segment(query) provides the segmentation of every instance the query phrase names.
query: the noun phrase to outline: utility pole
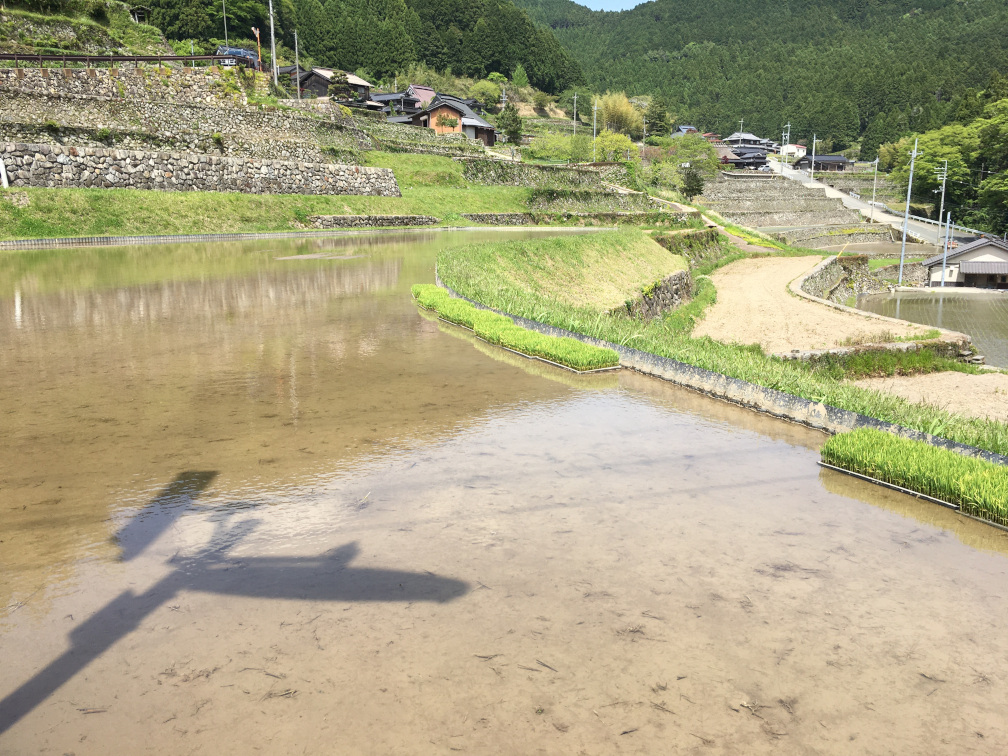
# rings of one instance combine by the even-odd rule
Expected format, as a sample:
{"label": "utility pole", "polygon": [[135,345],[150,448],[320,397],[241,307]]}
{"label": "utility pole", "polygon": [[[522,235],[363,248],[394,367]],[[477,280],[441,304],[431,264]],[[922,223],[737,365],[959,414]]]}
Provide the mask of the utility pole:
{"label": "utility pole", "polygon": [[299,102],[301,101],[300,78],[298,33],[295,28],[294,34],[295,40],[295,60],[296,58],[295,77],[297,93]]}
{"label": "utility pole", "polygon": [[225,47],[229,47],[226,14],[226,0],[222,0],[223,18],[224,23],[225,41]]}
{"label": "utility pole", "polygon": [[593,163],[597,162],[596,150],[597,128],[597,118],[598,100],[596,96],[593,109]]}
{"label": "utility pole", "polygon": [[575,91],[573,99],[574,108],[573,106],[573,124],[574,134],[576,137],[576,127],[578,118],[577,105],[577,94]]}
{"label": "utility pole", "polygon": [[950,241],[951,211],[947,214],[946,230],[943,254],[943,261],[941,287],[945,286],[947,255]]}
{"label": "utility pole", "polygon": [[740,138],[743,131],[743,130],[744,118],[740,120],[740,126],[739,130]]}
{"label": "utility pole", "polygon": [[262,63],[260,31],[256,26],[251,28],[255,36],[257,41],[258,59],[258,68],[261,73],[262,69]]}
{"label": "utility pole", "polygon": [[507,101],[506,96],[506,89],[504,85],[502,85],[502,96],[501,100],[502,108],[506,105]]}
{"label": "utility pole", "polygon": [[816,135],[814,134],[813,144],[812,157],[810,164],[810,182],[814,181],[814,165],[816,153],[816,149],[817,139]]}
{"label": "utility pole", "polygon": [[789,143],[790,139],[790,131],[791,125],[789,121],[785,126],[785,131],[782,132],[782,138],[783,142],[781,150],[782,176],[784,175],[784,165],[786,165],[785,149]]}
{"label": "utility pole", "polygon": [[646,142],[646,116],[642,116],[643,122],[643,129],[642,144]]}
{"label": "utility pole", "polygon": [[870,211],[870,221],[874,223],[874,213],[876,197],[877,177],[877,173],[879,161],[878,157],[875,158],[874,165],[873,191],[872,200]]}
{"label": "utility pole", "polygon": [[271,45],[271,64],[273,81],[275,88],[278,84],[277,75],[276,54],[274,34],[274,17],[272,0],[270,0],[269,5]]}
{"label": "utility pole", "polygon": [[[940,168],[936,168],[936,173],[939,179],[940,178],[942,183],[941,190],[941,199],[938,219],[939,225],[944,214],[944,206],[946,183],[948,168],[948,161],[944,159],[944,165]],[[940,238],[938,240],[940,244]]]}
{"label": "utility pole", "polygon": [[922,153],[918,153],[918,139],[915,139],[914,150],[910,153],[911,157],[910,172],[909,176],[904,220],[903,229],[903,234],[898,281],[898,285],[902,286],[903,271],[907,239],[909,216],[909,207],[910,203],[914,169],[916,157]]}

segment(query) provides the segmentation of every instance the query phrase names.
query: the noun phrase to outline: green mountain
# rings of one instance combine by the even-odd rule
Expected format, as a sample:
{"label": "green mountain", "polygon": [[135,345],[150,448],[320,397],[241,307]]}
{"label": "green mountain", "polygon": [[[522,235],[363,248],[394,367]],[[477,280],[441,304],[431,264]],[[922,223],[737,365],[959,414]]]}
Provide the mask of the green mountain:
{"label": "green mountain", "polygon": [[622,90],[630,94],[661,93],[666,97],[677,121],[724,134],[736,131],[742,118],[746,129],[778,140],[785,124],[790,121],[792,138],[825,137],[835,149],[851,144],[876,120],[876,131],[929,130],[955,119],[963,102],[988,85],[993,71],[1008,72],[1008,4],[1001,0],[752,0],[655,0],[622,12],[595,12],[567,0],[517,0],[535,20],[550,28],[583,68],[590,86],[597,91]]}

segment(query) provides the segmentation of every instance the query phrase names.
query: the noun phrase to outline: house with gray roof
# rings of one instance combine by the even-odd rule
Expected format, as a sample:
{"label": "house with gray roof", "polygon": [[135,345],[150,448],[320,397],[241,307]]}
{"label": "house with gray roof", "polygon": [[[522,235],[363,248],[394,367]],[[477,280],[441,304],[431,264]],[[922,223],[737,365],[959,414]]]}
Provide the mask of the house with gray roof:
{"label": "house with gray roof", "polygon": [[[981,238],[949,252],[945,261],[945,286],[1003,289],[1008,289],[1008,242],[995,238]],[[930,286],[940,286],[942,281],[943,255],[939,254],[924,261],[923,265],[929,269]]]}
{"label": "house with gray roof", "polygon": [[493,146],[496,141],[496,132],[493,126],[475,113],[465,100],[443,94],[437,94],[424,109],[412,116],[413,125],[434,129],[437,134],[462,133],[471,139],[482,141],[487,146]]}

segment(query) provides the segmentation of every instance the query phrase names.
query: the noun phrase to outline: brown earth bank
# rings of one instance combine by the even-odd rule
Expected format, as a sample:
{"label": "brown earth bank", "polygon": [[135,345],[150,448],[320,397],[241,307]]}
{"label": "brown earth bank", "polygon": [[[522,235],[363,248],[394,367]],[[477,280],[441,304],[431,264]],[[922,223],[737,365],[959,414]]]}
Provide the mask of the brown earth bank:
{"label": "brown earth bank", "polygon": [[717,293],[717,301],[694,330],[694,336],[707,336],[724,342],[744,344],[758,344],[768,353],[830,348],[855,343],[874,343],[892,341],[893,337],[915,337],[929,329],[911,324],[903,326],[869,317],[840,311],[794,296],[787,291],[787,284],[810,270],[822,260],[819,256],[785,258],[775,257],[739,260],[715,272],[712,277]]}
{"label": "brown earth bank", "polygon": [[983,418],[989,418],[1008,423],[1008,373],[988,373],[980,375],[973,375],[955,372],[942,372],[922,375],[865,379],[853,382],[858,386],[897,395],[910,401],[936,405],[951,412]]}

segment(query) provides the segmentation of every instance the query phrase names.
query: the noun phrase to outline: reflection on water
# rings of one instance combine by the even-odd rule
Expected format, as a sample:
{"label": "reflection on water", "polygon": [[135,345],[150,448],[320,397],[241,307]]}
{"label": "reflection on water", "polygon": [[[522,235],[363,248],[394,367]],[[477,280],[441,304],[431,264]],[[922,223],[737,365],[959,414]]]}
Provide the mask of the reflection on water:
{"label": "reflection on water", "polygon": [[877,294],[858,297],[857,308],[892,317],[969,334],[978,350],[987,357],[987,364],[1000,367],[1008,367],[1008,295],[997,292],[951,290],[947,293],[919,292],[900,292],[893,294]]}
{"label": "reflection on water", "polygon": [[493,348],[415,308],[410,284],[431,280],[438,247],[488,235],[399,234],[376,238],[132,250],[0,258],[0,657],[0,751],[16,753],[250,752],[369,753],[658,753],[710,744],[727,753],[834,752],[930,752],[938,731],[949,753],[1008,750],[1002,703],[1008,693],[1004,534],[884,489],[818,470],[822,434],[627,371],[582,377]]}
{"label": "reflection on water", "polygon": [[[433,257],[441,245],[500,237],[472,232],[465,234],[428,233],[244,243],[8,254],[0,257],[0,438],[0,527],[0,605],[14,592],[31,592],[44,583],[44,575],[88,553],[113,555],[107,523],[110,511],[142,502],[178,469],[218,469],[216,487],[253,500],[263,486],[295,487],[317,475],[355,467],[363,460],[441,438],[479,418],[516,404],[555,396],[566,388],[500,362],[487,363],[479,384],[468,380],[467,372],[476,355],[469,343],[441,336],[437,325],[419,317],[408,293],[410,284],[433,279]],[[291,253],[319,250],[352,252],[353,259],[275,260]]]}

